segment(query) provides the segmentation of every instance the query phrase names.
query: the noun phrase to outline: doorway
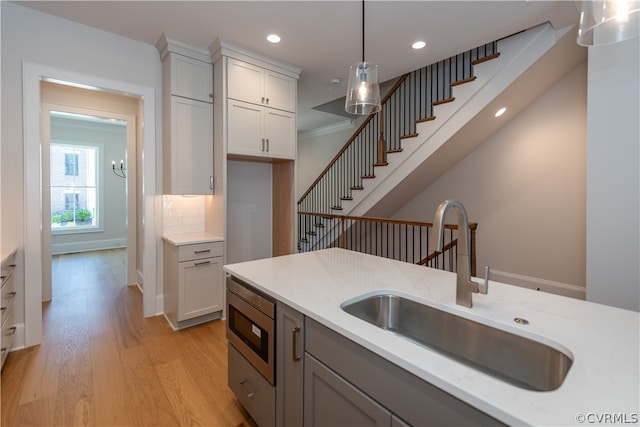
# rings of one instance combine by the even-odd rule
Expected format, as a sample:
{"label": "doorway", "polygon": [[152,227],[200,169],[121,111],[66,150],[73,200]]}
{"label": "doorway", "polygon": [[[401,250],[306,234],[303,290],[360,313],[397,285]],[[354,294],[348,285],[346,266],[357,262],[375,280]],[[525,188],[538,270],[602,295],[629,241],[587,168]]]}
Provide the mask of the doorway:
{"label": "doorway", "polygon": [[[50,264],[50,253],[45,254],[43,226],[49,221],[43,221],[42,205],[42,168],[45,152],[41,146],[41,131],[44,127],[41,121],[41,83],[47,82],[69,87],[87,89],[95,96],[100,93],[124,96],[138,101],[137,143],[135,156],[137,168],[136,209],[137,217],[135,221],[137,226],[135,261],[137,282],[143,291],[143,311],[145,318],[158,314],[158,303],[156,279],[160,263],[156,251],[160,233],[157,228],[162,223],[156,216],[160,214],[161,199],[156,193],[155,88],[138,85],[25,62],[23,66],[24,101],[25,187],[25,265],[29,266],[25,271],[25,319],[23,327],[24,346],[29,347],[40,343],[42,335],[42,312],[44,268]],[[47,280],[51,280],[49,270]],[[48,262],[42,262],[46,257]]]}
{"label": "doorway", "polygon": [[[51,254],[78,252],[127,247],[127,271],[125,284],[132,285],[138,283],[136,251],[137,229],[136,201],[137,197],[136,168],[136,113],[139,108],[137,99],[110,94],[95,94],[90,91],[46,82],[41,82],[42,166],[43,300],[48,302],[52,297]],[[116,159],[118,164],[117,172],[115,167]]]}

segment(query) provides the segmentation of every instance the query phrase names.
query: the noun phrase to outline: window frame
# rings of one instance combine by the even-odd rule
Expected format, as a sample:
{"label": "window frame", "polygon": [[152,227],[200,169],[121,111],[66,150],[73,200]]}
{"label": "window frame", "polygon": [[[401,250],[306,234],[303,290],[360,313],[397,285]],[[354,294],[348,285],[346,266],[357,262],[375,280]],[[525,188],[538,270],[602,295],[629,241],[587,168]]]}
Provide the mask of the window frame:
{"label": "window frame", "polygon": [[[85,148],[89,147],[95,149],[95,190],[96,194],[95,199],[96,204],[95,215],[95,224],[91,225],[84,225],[68,227],[54,227],[52,221],[51,226],[51,231],[52,235],[59,235],[89,233],[104,232],[104,165],[104,145],[100,143],[59,140],[50,139],[50,152],[52,152],[54,147],[72,148],[74,149],[78,147]],[[77,193],[76,187],[64,186],[55,186],[52,181],[50,184],[50,193],[55,188],[60,188],[64,192]],[[66,175],[66,155],[65,157],[64,176],[79,176],[77,175]],[[81,186],[77,188],[94,188],[91,186]],[[79,164],[75,164],[79,173]],[[53,210],[51,206],[51,215],[53,215]]]}

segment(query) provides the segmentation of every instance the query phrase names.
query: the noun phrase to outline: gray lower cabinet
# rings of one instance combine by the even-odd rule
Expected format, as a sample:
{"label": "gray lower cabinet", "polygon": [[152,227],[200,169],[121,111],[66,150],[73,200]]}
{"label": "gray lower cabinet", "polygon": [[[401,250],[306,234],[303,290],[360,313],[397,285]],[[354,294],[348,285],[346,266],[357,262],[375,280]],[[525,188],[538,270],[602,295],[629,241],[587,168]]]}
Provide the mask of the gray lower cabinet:
{"label": "gray lower cabinet", "polygon": [[228,344],[228,383],[229,387],[234,393],[242,405],[249,413],[256,423],[262,427],[268,427],[274,425],[275,417],[275,389],[240,353],[232,344]]}
{"label": "gray lower cabinet", "polygon": [[[362,405],[367,405],[365,412],[372,420],[361,425],[412,426],[493,426],[504,424],[493,418],[337,333],[307,317],[305,321],[305,386],[304,409],[305,425],[313,426],[330,425],[360,425],[356,423],[341,422],[343,415],[340,410],[336,410],[339,400],[345,400],[339,405],[349,414]],[[387,413],[385,423],[377,415],[379,407]],[[331,414],[321,414],[327,410]],[[325,419],[324,416],[337,418]],[[348,392],[346,385],[352,388]]]}
{"label": "gray lower cabinet", "polygon": [[307,353],[305,357],[304,422],[306,427],[337,427],[341,426],[378,427],[382,426],[391,427],[391,413],[334,372]]}
{"label": "gray lower cabinet", "polygon": [[304,342],[304,316],[296,310],[278,301],[276,307],[276,421],[277,426],[287,427],[302,426],[303,420]]}

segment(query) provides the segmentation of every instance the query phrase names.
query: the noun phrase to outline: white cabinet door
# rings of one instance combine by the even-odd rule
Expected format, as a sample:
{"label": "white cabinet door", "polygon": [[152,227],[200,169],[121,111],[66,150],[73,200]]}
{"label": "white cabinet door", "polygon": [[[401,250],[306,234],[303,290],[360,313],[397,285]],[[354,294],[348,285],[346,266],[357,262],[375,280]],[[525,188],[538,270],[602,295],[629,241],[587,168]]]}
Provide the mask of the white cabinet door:
{"label": "white cabinet door", "polygon": [[213,102],[213,73],[212,64],[204,62],[177,54],[171,53],[171,94],[211,103]]}
{"label": "white cabinet door", "polygon": [[229,58],[227,66],[228,70],[227,86],[228,98],[249,102],[255,104],[262,105],[264,101],[264,78],[263,76],[264,70],[260,67],[241,61],[236,60]]}
{"label": "white cabinet door", "polygon": [[285,111],[271,109],[265,107],[265,137],[267,141],[266,155],[273,158],[288,159],[295,159],[296,151],[296,131],[295,114]]}
{"label": "white cabinet door", "polygon": [[296,89],[297,83],[295,79],[279,73],[268,70],[265,70],[264,78],[265,94],[265,105],[269,107],[292,112],[296,112]]}
{"label": "white cabinet door", "polygon": [[227,88],[228,90],[228,98],[247,102],[268,107],[292,112],[296,112],[296,90],[297,80],[283,74],[241,61],[229,58],[227,66],[228,70]]}
{"label": "white cabinet door", "polygon": [[216,257],[199,260],[184,262],[180,262],[178,268],[178,313],[177,320],[181,321],[222,310],[223,308],[223,285],[220,279],[222,276],[222,257]]}
{"label": "white cabinet door", "polygon": [[201,102],[175,96],[171,96],[171,188],[164,191],[168,194],[212,194],[211,179],[213,175],[213,104]]}
{"label": "white cabinet door", "polygon": [[264,128],[264,120],[263,107],[240,101],[228,100],[228,153],[231,154],[255,156],[263,156],[266,148],[266,143],[263,130]]}

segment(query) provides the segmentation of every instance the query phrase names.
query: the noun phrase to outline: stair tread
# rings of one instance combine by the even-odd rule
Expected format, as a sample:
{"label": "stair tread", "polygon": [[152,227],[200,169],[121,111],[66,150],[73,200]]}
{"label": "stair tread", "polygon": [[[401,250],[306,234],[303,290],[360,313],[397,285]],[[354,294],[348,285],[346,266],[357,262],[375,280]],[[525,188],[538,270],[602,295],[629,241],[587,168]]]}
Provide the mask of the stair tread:
{"label": "stair tread", "polygon": [[315,236],[316,234],[316,232],[314,231],[307,231],[306,234],[308,235]]}
{"label": "stair tread", "polygon": [[373,175],[364,175],[360,177],[363,179],[373,179],[377,176]]}
{"label": "stair tread", "polygon": [[350,188],[352,189],[350,190],[362,190],[365,188],[361,186],[355,186]]}
{"label": "stair tread", "polygon": [[388,162],[383,162],[381,163],[376,163],[375,162],[374,167],[377,166],[388,166]]}
{"label": "stair tread", "polygon": [[428,116],[430,117],[426,117],[418,119],[414,122],[419,123],[426,122],[435,120],[437,118],[434,116]]}
{"label": "stair tread", "polygon": [[324,228],[325,226],[324,224],[320,223],[315,223],[314,226],[318,228]]}
{"label": "stair tread", "polygon": [[448,98],[432,102],[432,106],[442,105],[443,104],[453,102],[455,99],[455,97],[451,97],[449,98]]}
{"label": "stair tread", "polygon": [[414,134],[408,134],[402,135],[398,138],[402,139],[405,139],[417,137],[420,134],[416,133],[412,133]]}
{"label": "stair tread", "polygon": [[337,206],[332,206],[331,209],[334,210],[342,210],[344,209],[340,206],[339,206],[335,205]]}
{"label": "stair tread", "polygon": [[392,153],[399,153],[403,151],[403,149],[402,148],[398,148],[396,149],[391,149],[386,151],[387,154]]}
{"label": "stair tread", "polygon": [[478,78],[475,76],[471,76],[471,77],[463,79],[453,82],[450,83],[450,86],[453,87],[467,83],[471,82],[476,80]]}
{"label": "stair tread", "polygon": [[353,200],[353,198],[349,196],[344,196],[340,197],[340,199],[345,201],[349,201]]}
{"label": "stair tread", "polygon": [[477,65],[484,62],[490,61],[490,60],[498,58],[500,55],[500,53],[498,51],[497,53],[487,56],[483,58],[477,59],[471,62],[471,65]]}

